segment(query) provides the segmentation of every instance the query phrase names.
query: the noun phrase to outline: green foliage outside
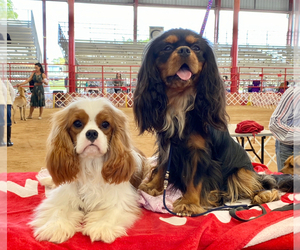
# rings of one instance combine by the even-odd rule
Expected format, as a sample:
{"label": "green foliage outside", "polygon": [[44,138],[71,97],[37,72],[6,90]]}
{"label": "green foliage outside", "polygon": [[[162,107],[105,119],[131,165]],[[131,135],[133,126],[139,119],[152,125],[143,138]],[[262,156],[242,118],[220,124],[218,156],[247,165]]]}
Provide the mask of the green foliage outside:
{"label": "green foliage outside", "polygon": [[67,63],[66,62],[65,58],[59,57],[60,58],[56,58],[52,60],[52,63],[55,64],[59,64],[63,65]]}
{"label": "green foliage outside", "polygon": [[18,18],[18,14],[14,11],[14,6],[12,2],[12,0],[0,0],[0,20],[9,19],[17,20],[16,19]]}
{"label": "green foliage outside", "polygon": [[65,80],[60,80],[56,81],[49,81],[50,90],[65,90],[64,81]]}
{"label": "green foliage outside", "polygon": [[150,40],[150,38],[143,40],[138,40],[138,42],[143,42],[148,43]]}

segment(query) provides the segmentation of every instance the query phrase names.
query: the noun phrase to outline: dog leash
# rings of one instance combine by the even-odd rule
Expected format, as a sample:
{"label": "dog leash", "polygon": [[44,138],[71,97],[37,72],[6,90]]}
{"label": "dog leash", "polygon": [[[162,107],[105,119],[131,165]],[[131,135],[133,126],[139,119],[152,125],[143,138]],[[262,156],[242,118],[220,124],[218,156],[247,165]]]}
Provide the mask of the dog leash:
{"label": "dog leash", "polygon": [[[214,211],[229,211],[230,216],[240,221],[245,222],[255,219],[267,214],[266,210],[263,206],[259,204],[255,205],[231,205],[229,206],[225,204],[222,206],[210,209],[205,212],[197,214],[177,213],[175,213],[168,208],[165,201],[166,197],[166,190],[168,186],[169,182],[170,170],[172,151],[172,144],[171,142],[170,147],[169,156],[167,168],[165,175],[164,182],[163,187],[164,185],[163,198],[163,203],[165,208],[170,214],[181,217],[196,217],[201,216]],[[237,212],[245,210],[249,210],[251,208],[256,206],[260,208],[262,212],[259,216],[253,217],[249,219],[244,219],[237,216]],[[294,204],[292,203],[282,207],[270,211],[285,211],[293,209],[300,209],[300,204],[295,204],[297,205],[293,206]]]}
{"label": "dog leash", "polygon": [[[267,213],[264,207],[260,205],[251,205],[246,208],[234,208],[229,211],[229,214],[234,218],[237,220],[244,222],[247,222],[251,220],[256,219],[266,214],[268,214]],[[263,213],[260,215],[259,216],[248,219],[244,219],[238,216],[237,216],[236,212],[250,209],[250,208],[254,206],[258,206],[262,209]],[[295,204],[291,203],[282,207],[271,210],[270,212],[274,212],[279,211],[284,212],[282,211],[296,210],[300,210],[300,202],[299,204]]]}
{"label": "dog leash", "polygon": [[168,186],[170,173],[170,169],[172,152],[172,144],[171,142],[170,147],[169,156],[167,168],[164,180],[163,202],[164,206],[167,211],[171,214],[181,217],[196,217],[201,216],[214,211],[224,210],[237,209],[246,208],[249,206],[247,205],[233,205],[229,206],[225,204],[222,206],[210,209],[205,212],[197,214],[192,214],[192,215],[185,213],[175,213],[168,208],[165,201],[166,194],[166,190]]}

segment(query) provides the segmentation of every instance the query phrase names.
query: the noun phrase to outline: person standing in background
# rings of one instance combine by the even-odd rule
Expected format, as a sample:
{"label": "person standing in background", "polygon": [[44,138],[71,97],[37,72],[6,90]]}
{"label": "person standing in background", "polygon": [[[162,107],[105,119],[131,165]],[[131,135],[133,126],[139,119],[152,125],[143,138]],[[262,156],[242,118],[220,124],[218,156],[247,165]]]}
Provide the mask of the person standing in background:
{"label": "person standing in background", "polygon": [[11,141],[11,128],[12,124],[11,117],[11,110],[13,103],[15,99],[15,92],[12,85],[11,84],[8,79],[6,79],[7,95],[7,146],[13,146],[13,144]]}
{"label": "person standing in background", "polygon": [[[116,78],[114,80],[114,86],[117,87],[121,87],[122,85],[122,77],[120,73],[116,73]],[[121,92],[121,88],[114,88],[115,92],[115,93],[119,93]]]}
{"label": "person standing in background", "polygon": [[43,108],[45,105],[45,97],[44,88],[43,84],[48,85],[48,81],[43,68],[41,64],[36,62],[35,66],[35,70],[30,76],[27,80],[20,84],[17,84],[17,87],[24,85],[28,83],[32,80],[34,81],[34,87],[32,91],[31,99],[30,104],[30,113],[27,119],[32,119],[32,113],[33,115],[34,108],[39,107],[39,115],[38,119],[41,120],[42,118]]}
{"label": "person standing in background", "polygon": [[288,81],[284,81],[286,82],[281,83],[278,89],[278,93],[284,93],[289,86],[289,82]]}
{"label": "person standing in background", "polygon": [[289,87],[283,94],[280,101],[277,106],[270,119],[269,128],[271,132],[272,132],[276,139],[275,147],[276,151],[277,165],[279,172],[283,167],[285,162],[288,157],[294,154],[294,145],[299,145],[300,142],[295,140],[296,136],[300,134],[300,117],[294,114],[300,109],[300,87]]}
{"label": "person standing in background", "polygon": [[5,120],[5,109],[7,97],[7,89],[4,82],[0,79],[0,147],[6,146],[6,144],[4,140],[4,136]]}

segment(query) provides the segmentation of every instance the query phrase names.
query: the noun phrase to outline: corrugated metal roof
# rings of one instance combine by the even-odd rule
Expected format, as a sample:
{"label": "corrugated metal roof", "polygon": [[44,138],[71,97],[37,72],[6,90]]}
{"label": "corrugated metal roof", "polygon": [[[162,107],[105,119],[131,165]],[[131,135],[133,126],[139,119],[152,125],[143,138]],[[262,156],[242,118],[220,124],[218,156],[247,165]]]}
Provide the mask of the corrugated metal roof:
{"label": "corrugated metal roof", "polygon": [[[273,11],[288,12],[289,10],[289,0],[241,0],[240,3],[240,9],[243,10],[247,9],[248,10],[260,10]],[[221,0],[221,8],[226,8],[233,9],[234,4],[234,0]]]}
{"label": "corrugated metal roof", "polygon": [[228,8],[233,9],[233,5],[234,1],[232,0],[221,0],[221,8]]}
{"label": "corrugated metal roof", "polygon": [[[98,3],[111,4],[124,4],[129,5],[127,4],[133,5],[134,1],[132,0],[79,0],[75,0],[75,4],[76,2],[85,3],[92,3],[94,4]],[[46,0],[48,1],[50,0]],[[65,2],[67,2],[66,0]]]}
{"label": "corrugated metal roof", "polygon": [[255,5],[255,0],[250,0],[244,1],[242,0],[240,3],[240,8],[243,9],[254,9]]}
{"label": "corrugated metal roof", "polygon": [[[164,5],[189,6],[206,8],[208,4],[208,1],[206,0],[138,0],[139,4],[159,5]],[[216,6],[215,5],[215,1],[213,1],[212,7]]]}
{"label": "corrugated metal roof", "polygon": [[266,10],[283,11],[288,11],[289,5],[289,1],[285,0],[274,0],[270,1],[262,0],[256,0],[256,9],[261,10]]}
{"label": "corrugated metal roof", "polygon": [[[240,0],[240,6],[241,10],[254,10],[270,12],[274,11],[275,12],[289,12],[289,0]],[[173,7],[180,6],[200,8],[206,8],[209,0],[138,0],[138,4],[142,5],[161,6],[168,6]],[[77,3],[111,4],[130,5],[134,5],[134,0],[73,0]],[[234,0],[221,0],[221,9],[233,9],[234,4]],[[49,1],[54,1],[67,2],[67,0],[46,0]],[[215,1],[213,1],[212,8],[216,7],[215,6]]]}

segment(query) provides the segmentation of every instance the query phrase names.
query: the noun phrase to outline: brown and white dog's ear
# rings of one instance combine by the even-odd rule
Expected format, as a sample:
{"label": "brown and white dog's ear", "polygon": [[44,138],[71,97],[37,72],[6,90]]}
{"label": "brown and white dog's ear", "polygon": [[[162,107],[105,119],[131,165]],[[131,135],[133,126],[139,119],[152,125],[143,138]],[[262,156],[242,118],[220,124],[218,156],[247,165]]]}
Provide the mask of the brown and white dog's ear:
{"label": "brown and white dog's ear", "polygon": [[298,153],[298,155],[294,157],[294,174],[300,175],[300,156]]}
{"label": "brown and white dog's ear", "polygon": [[129,135],[127,131],[129,131],[125,115],[120,112],[113,111],[114,122],[114,126],[112,134],[109,145],[108,151],[105,156],[104,163],[102,171],[102,175],[105,181],[112,184],[114,183],[117,184],[124,182],[129,181],[134,172],[136,168],[136,163],[132,154],[132,147]]}
{"label": "brown and white dog's ear", "polygon": [[284,173],[285,174],[294,174],[294,157],[293,155],[289,157],[288,157],[286,161],[284,162],[284,166],[281,170],[280,172]]}
{"label": "brown and white dog's ear", "polygon": [[46,165],[49,172],[52,177],[53,181],[57,186],[61,184],[73,181],[76,177],[79,171],[79,158],[75,151],[73,143],[70,136],[68,132],[68,110],[67,108],[54,114],[52,121],[52,126],[50,134],[48,138],[47,145]]}

